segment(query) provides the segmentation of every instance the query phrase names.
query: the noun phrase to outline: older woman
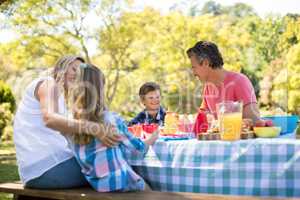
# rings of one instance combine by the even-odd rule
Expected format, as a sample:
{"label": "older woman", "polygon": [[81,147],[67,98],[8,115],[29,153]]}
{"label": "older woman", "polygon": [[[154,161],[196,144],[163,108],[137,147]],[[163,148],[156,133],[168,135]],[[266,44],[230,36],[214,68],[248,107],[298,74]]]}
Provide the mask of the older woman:
{"label": "older woman", "polygon": [[68,188],[81,186],[86,184],[86,181],[81,173],[80,168],[73,155],[63,134],[91,134],[98,138],[107,146],[114,146],[120,141],[118,136],[111,127],[106,127],[96,122],[75,120],[67,117],[67,111],[64,99],[68,94],[68,90],[72,85],[75,78],[76,71],[81,63],[85,62],[83,58],[76,56],[66,56],[59,59],[55,66],[52,74],[48,76],[43,76],[35,80],[29,84],[19,105],[14,120],[14,141],[16,150],[19,172],[22,181],[26,187],[36,188],[53,189]]}

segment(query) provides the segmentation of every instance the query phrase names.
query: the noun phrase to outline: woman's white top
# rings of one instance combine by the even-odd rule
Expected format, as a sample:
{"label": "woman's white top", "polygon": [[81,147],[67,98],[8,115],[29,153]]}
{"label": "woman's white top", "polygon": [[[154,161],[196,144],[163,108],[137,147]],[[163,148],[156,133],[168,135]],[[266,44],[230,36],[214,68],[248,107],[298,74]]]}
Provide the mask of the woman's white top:
{"label": "woman's white top", "polygon": [[[62,162],[73,157],[71,150],[64,136],[60,134],[61,133],[45,126],[41,110],[40,103],[36,98],[34,94],[35,89],[40,81],[54,78],[50,77],[43,77],[35,80],[26,88],[24,95],[18,107],[14,120],[14,141],[16,149],[16,153],[20,178],[24,184],[25,183],[32,179],[37,178],[50,169]],[[66,116],[67,110],[64,101],[63,94],[59,98],[59,113]]]}

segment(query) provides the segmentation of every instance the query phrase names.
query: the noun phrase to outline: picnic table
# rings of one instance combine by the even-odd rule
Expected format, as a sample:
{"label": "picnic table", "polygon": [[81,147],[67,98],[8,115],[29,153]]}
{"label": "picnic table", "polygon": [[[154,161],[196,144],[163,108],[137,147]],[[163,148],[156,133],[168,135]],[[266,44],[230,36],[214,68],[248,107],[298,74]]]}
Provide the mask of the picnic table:
{"label": "picnic table", "polygon": [[135,157],[129,158],[129,162],[140,175],[146,180],[153,190],[162,191],[207,193],[216,194],[263,196],[290,197],[300,197],[300,140],[290,139],[260,139],[241,140],[232,142],[222,141],[200,141],[195,139],[178,141],[157,141],[154,146],[150,148],[145,158]]}

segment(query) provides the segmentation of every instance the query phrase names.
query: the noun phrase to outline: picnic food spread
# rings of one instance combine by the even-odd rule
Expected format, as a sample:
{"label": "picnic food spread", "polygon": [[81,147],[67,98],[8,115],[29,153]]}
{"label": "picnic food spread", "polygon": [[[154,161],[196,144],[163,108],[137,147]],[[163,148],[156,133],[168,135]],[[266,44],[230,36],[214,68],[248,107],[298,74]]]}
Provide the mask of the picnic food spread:
{"label": "picnic food spread", "polygon": [[166,113],[164,126],[160,126],[156,124],[138,124],[127,128],[137,137],[146,138],[155,131],[159,130],[160,138],[168,140],[173,139],[187,139],[196,138],[199,140],[218,140],[233,141],[243,139],[249,139],[257,137],[266,138],[278,138],[282,130],[282,128],[276,124],[275,125],[271,119],[263,119],[257,120],[254,124],[251,119],[242,119],[242,104],[239,102],[232,103],[224,102],[218,106],[218,119],[216,119],[209,113],[200,110],[197,115],[187,114],[181,114],[174,112],[167,111]]}

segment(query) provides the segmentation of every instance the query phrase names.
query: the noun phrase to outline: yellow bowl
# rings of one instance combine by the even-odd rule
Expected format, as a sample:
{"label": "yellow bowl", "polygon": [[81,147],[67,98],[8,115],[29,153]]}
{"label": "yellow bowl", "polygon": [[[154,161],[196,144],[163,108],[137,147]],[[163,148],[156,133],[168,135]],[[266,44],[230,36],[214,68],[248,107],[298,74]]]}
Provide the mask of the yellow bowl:
{"label": "yellow bowl", "polygon": [[254,133],[255,133],[257,137],[267,138],[271,138],[278,137],[278,136],[281,131],[281,127],[254,127]]}

